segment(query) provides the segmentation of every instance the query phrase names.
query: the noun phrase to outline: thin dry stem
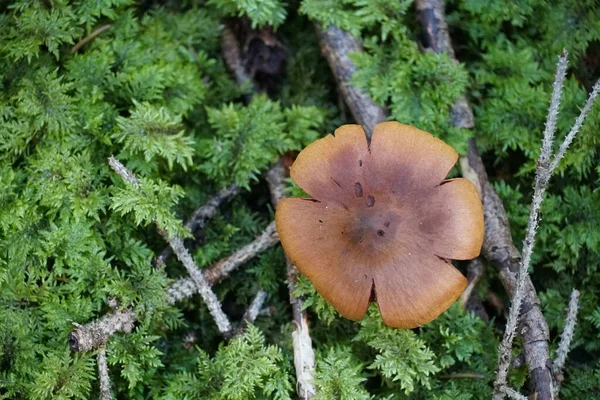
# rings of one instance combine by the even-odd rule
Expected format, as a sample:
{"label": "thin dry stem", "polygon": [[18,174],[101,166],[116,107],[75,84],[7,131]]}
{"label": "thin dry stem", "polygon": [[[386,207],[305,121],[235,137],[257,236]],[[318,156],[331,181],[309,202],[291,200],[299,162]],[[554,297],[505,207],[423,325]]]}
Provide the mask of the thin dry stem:
{"label": "thin dry stem", "polygon": [[[170,236],[162,227],[157,226],[159,232],[169,244],[178,258],[183,264],[194,283],[198,292],[201,296],[214,319],[221,334],[225,337],[230,337],[232,328],[228,318],[223,311],[220,303],[204,276],[187,250],[184,245],[182,239],[177,236]],[[117,174],[118,174],[127,182],[139,188],[139,181],[134,174],[115,158],[111,156],[109,159],[109,164]]]}
{"label": "thin dry stem", "polygon": [[99,400],[112,400],[112,395],[110,389],[110,380],[108,372],[108,365],[106,357],[106,348],[100,348],[97,356],[97,360],[99,381],[100,393]]}
{"label": "thin dry stem", "polygon": [[[210,268],[204,271],[205,278],[210,285],[214,285],[224,279],[231,273],[249,260],[273,246],[279,241],[275,227],[275,222],[271,222],[256,239],[219,261]],[[172,304],[197,293],[196,287],[191,278],[181,278],[169,286],[167,290],[167,295],[168,301]]]}
{"label": "thin dry stem", "polygon": [[[185,227],[189,228],[193,232],[203,228],[208,220],[216,215],[219,210],[219,207],[222,203],[230,200],[240,193],[241,188],[234,184],[232,184],[220,190],[203,205],[194,211],[185,223]],[[154,263],[155,266],[159,267],[163,266],[167,259],[172,253],[171,247],[167,247],[162,251],[160,255],[155,258]]]}
{"label": "thin dry stem", "polygon": [[600,91],[600,78],[594,85],[586,103],[580,114],[577,118],[573,126],[563,142],[560,147],[557,153],[556,153],[550,166],[550,174],[555,170],[558,164],[563,157],[581,127],[593,105]]}
{"label": "thin dry stem", "polygon": [[552,153],[552,146],[556,129],[556,124],[560,106],[560,97],[566,75],[566,71],[568,64],[568,54],[565,48],[560,56],[557,64],[557,68],[553,85],[553,89],[547,120],[545,125],[544,136],[540,160],[544,165],[548,165],[550,156]]}
{"label": "thin dry stem", "polygon": [[553,157],[553,162],[548,165],[551,154],[554,132],[552,128],[556,123],[562,90],[560,83],[564,80],[562,69],[566,68],[567,55],[564,51],[558,64],[555,84],[547,119],[543,142],[542,151],[538,160],[534,190],[526,237],[524,243],[521,262],[517,282],[517,289],[513,298],[503,339],[499,348],[499,368],[495,383],[496,390],[495,399],[502,399],[501,388],[506,387],[508,369],[510,365],[512,344],[514,339],[516,327],[519,320],[525,283],[535,243],[535,238],[539,220],[539,215],[549,179],[582,125],[592,106],[600,88],[600,80],[596,83],[583,109],[557,152]]}
{"label": "thin dry stem", "polygon": [[244,333],[248,325],[254,322],[258,316],[261,309],[267,297],[267,294],[264,290],[260,289],[251,303],[248,307],[242,318],[240,325],[236,330],[235,336],[239,336]]}
{"label": "thin dry stem", "polygon": [[[294,361],[297,383],[297,392],[301,400],[308,400],[313,398],[316,394],[316,388],[314,384],[315,362],[315,355],[312,346],[312,341],[309,330],[307,313],[303,310],[303,300],[294,295],[298,275],[298,271],[286,255],[287,273],[287,280],[293,315],[293,321],[296,329],[292,334],[292,339],[294,354]],[[284,184],[285,170],[281,159],[267,172],[267,180],[273,205],[277,206],[278,202],[285,197]]]}
{"label": "thin dry stem", "polygon": [[579,302],[579,298],[580,294],[578,290],[574,289],[571,294],[564,326],[553,367],[554,374],[559,374],[564,367],[569,350],[570,345],[573,338],[575,328],[577,321],[577,317]]}

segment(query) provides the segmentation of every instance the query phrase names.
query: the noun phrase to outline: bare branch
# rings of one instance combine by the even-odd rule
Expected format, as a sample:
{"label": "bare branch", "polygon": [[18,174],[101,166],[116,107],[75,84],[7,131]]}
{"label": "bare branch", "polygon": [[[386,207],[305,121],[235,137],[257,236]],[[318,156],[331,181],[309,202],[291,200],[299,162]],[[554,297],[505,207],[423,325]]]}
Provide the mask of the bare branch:
{"label": "bare branch", "polygon": [[98,372],[99,378],[100,393],[99,400],[112,400],[112,395],[110,389],[110,380],[108,372],[108,365],[106,357],[106,348],[100,348],[97,357]]}
{"label": "bare branch", "polygon": [[[241,188],[234,184],[232,184],[219,191],[213,196],[203,205],[194,211],[185,223],[185,227],[189,228],[193,232],[203,228],[208,220],[216,215],[219,209],[220,204],[230,200],[240,193]],[[167,247],[162,251],[160,255],[155,258],[154,263],[155,266],[159,267],[163,266],[166,261],[171,254],[171,248]]]}
{"label": "bare branch", "polygon": [[565,138],[558,151],[555,155],[549,169],[551,174],[556,168],[558,164],[563,157],[582,125],[584,121],[592,107],[600,91],[600,78],[594,85],[586,103],[580,114],[577,118],[573,126],[570,131]]}
{"label": "bare branch", "polygon": [[[194,283],[199,294],[200,294],[214,319],[221,334],[226,337],[230,336],[232,328],[228,318],[223,311],[220,303],[204,276],[187,250],[184,245],[182,239],[177,236],[171,236],[158,225],[158,231],[169,244],[178,258],[183,264]],[[139,188],[139,181],[134,174],[115,158],[111,156],[109,159],[109,164],[117,174],[118,174],[127,182]]]}
{"label": "bare branch", "polygon": [[320,41],[321,50],[328,62],[332,70],[340,90],[354,118],[365,130],[369,138],[376,124],[385,121],[387,117],[387,112],[375,103],[372,100],[368,95],[351,85],[352,76],[357,68],[351,60],[349,56],[351,53],[363,51],[361,43],[350,34],[333,25],[329,26],[325,29],[315,22],[315,24]]}
{"label": "bare branch", "polygon": [[99,319],[85,325],[81,325],[74,323],[75,327],[69,334],[68,338],[69,346],[73,352],[84,352],[104,346],[112,335],[117,332],[130,333],[133,329],[136,318],[131,308],[105,315]]}
{"label": "bare branch", "polygon": [[568,64],[568,54],[565,48],[562,54],[560,55],[555,76],[552,95],[543,137],[544,137],[542,147],[540,160],[544,165],[548,165],[550,157],[552,154],[552,146],[556,128],[556,124],[560,106],[560,98],[566,75],[566,71]]}
{"label": "bare branch", "polygon": [[[309,331],[308,320],[307,314],[303,309],[303,301],[294,295],[298,275],[298,271],[286,255],[287,273],[287,280],[293,315],[293,321],[296,326],[296,330],[292,333],[292,337],[294,353],[294,363],[296,372],[297,384],[297,392],[301,400],[308,400],[312,398],[316,395],[316,389],[314,385],[315,356]],[[272,204],[277,207],[278,202],[285,197],[284,186],[285,170],[281,159],[267,172],[267,180],[271,194]]]}
{"label": "bare branch", "polygon": [[217,297],[206,280],[202,272],[198,267],[193,259],[183,244],[183,242],[180,238],[176,237],[169,238],[166,233],[163,237],[167,240],[177,257],[183,264],[194,283],[198,292],[203,299],[216,323],[220,333],[225,337],[230,336],[232,328],[228,318],[223,311],[220,303]]}
{"label": "bare branch", "polygon": [[475,287],[483,275],[484,270],[484,266],[482,261],[479,257],[470,261],[468,267],[468,273],[467,275],[468,283],[460,298],[460,302],[464,307],[469,300],[472,294]]}
{"label": "bare branch", "polygon": [[276,244],[279,240],[276,230],[275,222],[273,220],[255,240],[218,262],[211,268],[205,271],[206,278],[212,286],[226,277],[233,271],[252,258]]}
{"label": "bare branch", "polygon": [[571,294],[564,326],[556,356],[553,366],[553,370],[555,374],[559,374],[564,367],[569,350],[570,344],[573,338],[576,322],[577,324],[577,317],[579,302],[579,296],[580,294],[578,290],[574,289]]}
{"label": "bare branch", "polygon": [[[271,222],[259,236],[255,240],[214,264],[211,268],[204,270],[205,278],[211,286],[226,278],[229,274],[249,260],[276,244],[279,240],[275,226],[275,222]],[[172,284],[167,290],[167,297],[170,304],[174,303],[197,293],[195,283],[189,278],[181,278]]]}
{"label": "bare branch", "polygon": [[267,294],[264,290],[260,289],[251,303],[248,307],[242,318],[240,325],[236,330],[235,336],[239,336],[243,334],[248,325],[254,322],[258,316],[261,309],[267,297]]}

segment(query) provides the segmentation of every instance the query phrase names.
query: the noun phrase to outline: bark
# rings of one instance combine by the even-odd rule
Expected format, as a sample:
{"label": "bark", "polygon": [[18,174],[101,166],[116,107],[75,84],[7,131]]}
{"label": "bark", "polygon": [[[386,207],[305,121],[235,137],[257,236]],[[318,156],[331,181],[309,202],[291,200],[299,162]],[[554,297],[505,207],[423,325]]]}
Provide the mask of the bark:
{"label": "bark", "polygon": [[69,333],[68,340],[70,348],[74,352],[84,352],[104,346],[112,335],[117,332],[130,333],[133,329],[136,318],[132,310],[127,309],[109,314],[108,314],[97,320],[85,325],[74,324],[76,327]]}
{"label": "bark", "polygon": [[350,34],[333,25],[331,25],[325,29],[318,24],[315,24],[319,38],[321,50],[328,62],[337,82],[340,91],[354,118],[358,124],[362,125],[369,138],[375,126],[375,125],[386,120],[387,116],[386,110],[374,103],[368,95],[359,89],[351,85],[352,76],[357,68],[351,60],[349,55],[354,52],[362,52],[363,48],[360,42]]}

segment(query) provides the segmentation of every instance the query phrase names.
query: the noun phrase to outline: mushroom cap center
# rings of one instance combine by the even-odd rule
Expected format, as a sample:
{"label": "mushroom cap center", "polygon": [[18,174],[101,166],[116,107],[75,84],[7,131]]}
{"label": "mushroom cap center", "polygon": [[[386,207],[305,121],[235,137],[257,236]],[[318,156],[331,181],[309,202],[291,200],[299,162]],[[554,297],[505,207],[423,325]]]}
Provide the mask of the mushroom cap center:
{"label": "mushroom cap center", "polygon": [[398,201],[382,193],[376,193],[355,198],[353,202],[348,205],[348,209],[353,215],[348,224],[346,231],[350,239],[350,245],[371,256],[379,256],[383,253],[389,252],[397,241],[397,233],[401,223],[401,208],[398,204]]}

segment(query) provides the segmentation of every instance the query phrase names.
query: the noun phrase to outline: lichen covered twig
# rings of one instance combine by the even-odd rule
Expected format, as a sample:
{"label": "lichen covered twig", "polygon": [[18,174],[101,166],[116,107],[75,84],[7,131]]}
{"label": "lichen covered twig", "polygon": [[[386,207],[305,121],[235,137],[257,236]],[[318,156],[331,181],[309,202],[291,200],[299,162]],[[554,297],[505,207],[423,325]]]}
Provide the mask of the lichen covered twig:
{"label": "lichen covered twig", "polygon": [[104,316],[101,318],[85,325],[82,325],[74,323],[75,327],[69,334],[68,339],[69,345],[72,351],[77,352],[84,352],[104,346],[112,335],[117,332],[130,333],[133,329],[136,318],[131,309],[125,309]]}
{"label": "lichen covered twig", "polygon": [[112,395],[110,389],[110,380],[108,372],[108,365],[106,357],[106,348],[100,348],[97,355],[97,359],[99,382],[99,389],[100,393],[99,400],[112,400]]}

